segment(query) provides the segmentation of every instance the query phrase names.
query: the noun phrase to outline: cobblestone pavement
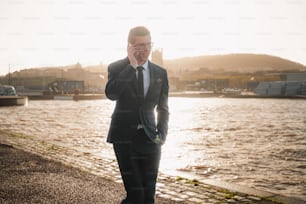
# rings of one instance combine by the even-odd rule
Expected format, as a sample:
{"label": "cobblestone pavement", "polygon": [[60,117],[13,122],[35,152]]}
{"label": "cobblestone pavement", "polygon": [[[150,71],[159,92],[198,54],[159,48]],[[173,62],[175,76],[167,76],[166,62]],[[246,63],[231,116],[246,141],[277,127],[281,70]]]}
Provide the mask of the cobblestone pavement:
{"label": "cobblestone pavement", "polygon": [[[43,140],[38,140],[30,136],[17,133],[10,133],[0,130],[0,143],[8,144],[20,149],[37,154],[46,158],[62,162],[63,163],[89,172],[96,175],[121,183],[121,179],[116,160],[103,158],[92,154],[75,149],[68,148],[63,145],[54,143],[48,143]],[[262,203],[266,204],[273,203],[294,203],[289,200],[284,202],[272,196],[264,197],[237,192],[207,184],[196,180],[192,180],[181,177],[174,177],[160,173],[159,176],[157,186],[157,196],[176,201],[179,203],[236,203]]]}

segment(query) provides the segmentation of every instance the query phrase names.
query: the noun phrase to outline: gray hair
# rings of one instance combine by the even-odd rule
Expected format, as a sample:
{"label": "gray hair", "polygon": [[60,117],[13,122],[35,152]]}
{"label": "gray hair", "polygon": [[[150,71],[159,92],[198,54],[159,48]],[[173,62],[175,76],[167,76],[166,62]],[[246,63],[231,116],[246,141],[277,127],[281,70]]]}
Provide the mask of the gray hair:
{"label": "gray hair", "polygon": [[145,27],[143,26],[139,26],[132,28],[129,32],[128,39],[128,43],[133,43],[133,38],[136,36],[145,36],[150,35],[150,31]]}

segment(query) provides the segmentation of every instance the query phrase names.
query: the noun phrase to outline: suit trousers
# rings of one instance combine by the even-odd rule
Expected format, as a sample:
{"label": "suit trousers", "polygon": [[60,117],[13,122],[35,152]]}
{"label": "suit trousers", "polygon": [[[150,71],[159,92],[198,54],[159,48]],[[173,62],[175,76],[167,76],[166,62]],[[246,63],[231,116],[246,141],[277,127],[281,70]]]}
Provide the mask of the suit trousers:
{"label": "suit trousers", "polygon": [[161,145],[153,143],[145,133],[143,129],[139,129],[137,133],[133,138],[131,142],[125,143],[117,143],[113,144],[114,150],[120,170],[121,175],[124,185],[127,194],[125,199],[122,202],[122,204],[153,204],[155,195],[156,183],[161,155]]}

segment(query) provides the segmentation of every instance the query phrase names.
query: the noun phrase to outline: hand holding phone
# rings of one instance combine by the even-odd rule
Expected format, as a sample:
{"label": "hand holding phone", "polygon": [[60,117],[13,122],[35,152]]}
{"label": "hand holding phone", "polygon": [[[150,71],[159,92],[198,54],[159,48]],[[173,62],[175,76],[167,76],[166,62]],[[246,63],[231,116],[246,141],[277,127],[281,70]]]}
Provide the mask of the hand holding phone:
{"label": "hand holding phone", "polygon": [[133,66],[135,69],[138,65],[137,60],[139,53],[132,44],[128,44],[127,53],[128,51],[128,56],[131,66]]}

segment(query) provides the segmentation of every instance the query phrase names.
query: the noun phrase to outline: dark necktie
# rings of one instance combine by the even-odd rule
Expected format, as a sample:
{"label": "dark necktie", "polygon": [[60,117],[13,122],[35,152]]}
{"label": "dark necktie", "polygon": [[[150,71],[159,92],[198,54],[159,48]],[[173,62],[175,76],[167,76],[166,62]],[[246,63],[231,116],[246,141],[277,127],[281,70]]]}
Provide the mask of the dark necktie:
{"label": "dark necktie", "polygon": [[144,68],[142,66],[138,66],[137,68],[138,74],[138,98],[141,103],[144,101],[144,88],[143,73]]}

